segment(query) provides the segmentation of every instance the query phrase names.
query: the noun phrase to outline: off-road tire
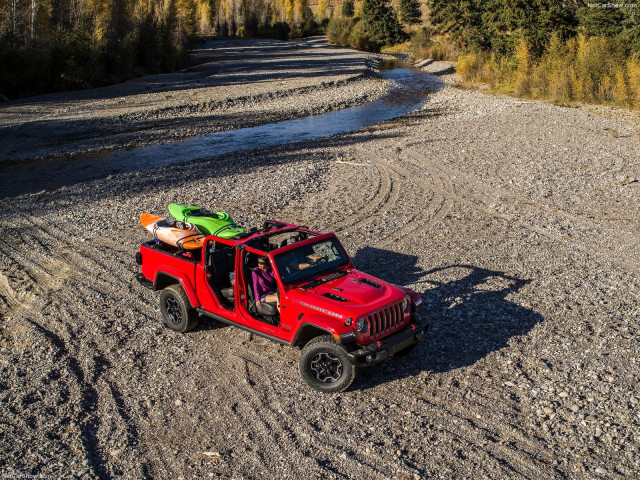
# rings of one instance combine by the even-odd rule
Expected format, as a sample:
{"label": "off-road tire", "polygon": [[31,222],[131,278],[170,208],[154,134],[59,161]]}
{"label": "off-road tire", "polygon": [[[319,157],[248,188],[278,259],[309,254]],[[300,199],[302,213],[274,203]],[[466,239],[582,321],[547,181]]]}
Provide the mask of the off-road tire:
{"label": "off-road tire", "polygon": [[174,284],[164,288],[160,296],[160,306],[163,322],[168,328],[177,332],[184,333],[194,329],[198,323],[198,315],[195,309],[191,307],[188,297],[180,285]]}
{"label": "off-road tire", "polygon": [[328,393],[342,392],[347,389],[355,379],[356,368],[345,349],[334,341],[332,337],[327,335],[314,338],[303,348],[299,358],[299,370],[302,378],[311,388]]}

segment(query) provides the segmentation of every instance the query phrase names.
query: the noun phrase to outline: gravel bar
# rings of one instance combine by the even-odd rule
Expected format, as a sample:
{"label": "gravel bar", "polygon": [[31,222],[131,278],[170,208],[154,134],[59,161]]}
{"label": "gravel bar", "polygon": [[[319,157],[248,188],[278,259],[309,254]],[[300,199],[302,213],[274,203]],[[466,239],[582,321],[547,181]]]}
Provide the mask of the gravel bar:
{"label": "gravel bar", "polygon": [[[640,357],[640,169],[638,124],[619,117],[446,86],[433,95],[423,109],[388,122],[329,139],[262,149],[182,165],[125,174],[0,201],[0,474],[50,475],[55,478],[114,478],[406,479],[439,478],[539,479],[543,478],[620,479],[640,477],[639,361]],[[298,350],[207,320],[190,334],[175,334],[161,326],[157,295],[134,282],[137,244],[150,238],[137,219],[141,211],[165,215],[167,203],[180,201],[230,212],[237,222],[248,227],[273,217],[337,233],[361,269],[419,292],[425,304],[420,313],[433,327],[412,355],[363,371],[348,392],[321,395],[302,384],[297,371]],[[268,43],[254,54],[265,60],[272,50]],[[338,50],[317,48],[317,62]],[[292,43],[291,50],[316,49],[314,44]],[[303,75],[286,81],[303,83],[313,80]],[[320,90],[330,98],[333,87]]]}

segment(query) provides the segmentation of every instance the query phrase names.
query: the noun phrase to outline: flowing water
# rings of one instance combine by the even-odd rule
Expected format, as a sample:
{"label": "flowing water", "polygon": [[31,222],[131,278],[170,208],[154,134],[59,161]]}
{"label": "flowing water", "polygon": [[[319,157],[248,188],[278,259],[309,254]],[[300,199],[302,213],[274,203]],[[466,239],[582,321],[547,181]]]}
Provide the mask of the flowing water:
{"label": "flowing water", "polygon": [[[4,196],[55,188],[74,183],[102,178],[112,174],[135,171],[188,162],[249,149],[316,139],[353,131],[388,120],[421,108],[427,100],[428,94],[438,89],[440,85],[433,78],[408,65],[397,62],[381,62],[380,67],[381,76],[393,82],[387,94],[379,99],[362,105],[317,115],[247,128],[219,132],[186,138],[180,141],[161,143],[136,148],[76,156],[72,158],[29,162],[22,167],[14,165],[11,170],[28,169],[30,173],[29,181],[2,181],[0,186]],[[7,180],[11,172],[5,170],[2,176]],[[20,178],[26,175],[17,175],[13,178]]]}

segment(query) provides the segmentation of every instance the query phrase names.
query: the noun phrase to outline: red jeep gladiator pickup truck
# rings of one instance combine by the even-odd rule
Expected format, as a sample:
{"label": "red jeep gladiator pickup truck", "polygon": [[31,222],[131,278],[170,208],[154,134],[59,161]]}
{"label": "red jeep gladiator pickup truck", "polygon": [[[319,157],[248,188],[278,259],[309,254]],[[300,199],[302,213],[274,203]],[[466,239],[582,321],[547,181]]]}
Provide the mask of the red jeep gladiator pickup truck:
{"label": "red jeep gladiator pickup truck", "polygon": [[[429,327],[419,322],[416,312],[421,303],[421,297],[414,291],[385,282],[355,269],[349,255],[333,233],[322,234],[303,227],[276,221],[267,221],[261,229],[253,229],[228,240],[208,235],[201,250],[185,252],[166,244],[150,241],[143,243],[136,255],[136,261],[142,270],[137,275],[138,282],[160,292],[160,307],[164,324],[173,331],[186,332],[195,327],[201,314],[281,343],[302,348],[298,367],[303,380],[314,389],[326,392],[338,392],[347,389],[354,380],[357,368],[375,364],[391,356],[410,353]],[[252,273],[261,257],[266,257],[274,273],[281,311],[274,304],[262,302],[257,307],[253,290]],[[230,273],[235,273],[235,282],[230,281]]]}

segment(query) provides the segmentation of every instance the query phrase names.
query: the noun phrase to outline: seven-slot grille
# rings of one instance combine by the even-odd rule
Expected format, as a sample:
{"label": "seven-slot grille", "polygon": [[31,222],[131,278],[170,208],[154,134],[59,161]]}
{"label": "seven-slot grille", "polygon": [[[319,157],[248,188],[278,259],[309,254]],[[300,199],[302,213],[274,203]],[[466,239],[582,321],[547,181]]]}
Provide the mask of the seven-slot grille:
{"label": "seven-slot grille", "polygon": [[402,302],[401,302],[378,311],[366,317],[369,324],[369,336],[373,339],[386,334],[396,329],[402,325],[404,317],[402,306]]}

